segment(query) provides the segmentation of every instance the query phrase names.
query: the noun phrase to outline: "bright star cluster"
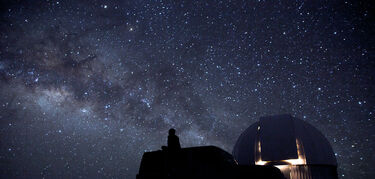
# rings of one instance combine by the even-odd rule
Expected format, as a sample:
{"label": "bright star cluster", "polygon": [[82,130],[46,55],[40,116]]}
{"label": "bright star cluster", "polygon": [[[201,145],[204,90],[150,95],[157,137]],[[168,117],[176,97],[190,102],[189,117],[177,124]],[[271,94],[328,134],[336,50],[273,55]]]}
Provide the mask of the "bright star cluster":
{"label": "bright star cluster", "polygon": [[231,153],[234,143],[241,132],[262,116],[289,113],[306,121],[322,131],[332,145],[338,161],[339,178],[369,178],[374,175],[375,104],[374,15],[372,4],[360,1],[269,1],[265,0],[251,1],[125,1],[71,0],[15,1],[9,0],[0,2],[0,178],[135,178],[143,152],[160,149],[161,145],[166,145],[167,129],[176,128],[182,147],[205,145],[216,145]]}

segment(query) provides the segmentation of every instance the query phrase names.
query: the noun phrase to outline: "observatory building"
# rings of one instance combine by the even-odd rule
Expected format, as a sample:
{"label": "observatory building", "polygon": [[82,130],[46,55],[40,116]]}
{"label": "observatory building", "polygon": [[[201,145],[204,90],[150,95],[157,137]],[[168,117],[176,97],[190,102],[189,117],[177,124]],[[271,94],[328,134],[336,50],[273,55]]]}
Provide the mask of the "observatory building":
{"label": "observatory building", "polygon": [[178,137],[174,134],[175,130],[171,128],[168,138],[168,146],[162,146],[162,150],[160,150],[149,152],[145,152],[142,158],[139,172],[136,177],[138,179],[153,179],[157,178],[174,179],[206,179],[210,178],[221,179],[239,179],[260,178],[285,179],[285,178],[279,169],[273,166],[245,165],[238,165],[231,154],[215,146],[206,146],[182,148],[180,146]]}
{"label": "observatory building", "polygon": [[248,127],[239,137],[233,149],[233,155],[239,165],[270,165],[279,168],[287,179],[314,179],[318,178],[331,179],[337,179],[337,162],[333,151],[328,140],[316,128],[300,119],[295,118],[290,115],[273,116],[263,117],[257,122]]}

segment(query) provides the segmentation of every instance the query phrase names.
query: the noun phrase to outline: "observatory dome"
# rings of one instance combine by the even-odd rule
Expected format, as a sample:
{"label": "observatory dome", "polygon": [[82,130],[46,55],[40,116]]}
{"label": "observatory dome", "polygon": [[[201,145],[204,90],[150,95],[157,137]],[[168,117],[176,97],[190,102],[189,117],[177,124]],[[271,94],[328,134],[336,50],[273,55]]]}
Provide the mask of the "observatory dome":
{"label": "observatory dome", "polygon": [[325,178],[337,178],[337,163],[334,153],[330,144],[323,134],[314,127],[306,122],[290,115],[279,115],[277,116],[273,116],[261,117],[259,121],[251,125],[241,134],[236,143],[233,150],[233,155],[234,157],[240,165],[273,165],[279,167],[287,178],[299,178],[294,176],[300,175],[313,176],[315,175],[334,176]]}

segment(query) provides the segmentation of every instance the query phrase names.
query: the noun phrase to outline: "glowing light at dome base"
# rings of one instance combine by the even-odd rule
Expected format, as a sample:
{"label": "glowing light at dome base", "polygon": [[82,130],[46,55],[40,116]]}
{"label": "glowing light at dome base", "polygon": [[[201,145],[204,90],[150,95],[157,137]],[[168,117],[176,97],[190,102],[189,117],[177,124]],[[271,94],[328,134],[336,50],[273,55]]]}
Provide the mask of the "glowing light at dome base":
{"label": "glowing light at dome base", "polygon": [[[306,164],[306,161],[304,159],[301,158],[295,159],[282,160],[278,162],[286,163],[290,165],[302,165]],[[265,165],[272,162],[270,161],[266,161],[258,160],[260,161],[256,161],[255,164],[258,165]]]}

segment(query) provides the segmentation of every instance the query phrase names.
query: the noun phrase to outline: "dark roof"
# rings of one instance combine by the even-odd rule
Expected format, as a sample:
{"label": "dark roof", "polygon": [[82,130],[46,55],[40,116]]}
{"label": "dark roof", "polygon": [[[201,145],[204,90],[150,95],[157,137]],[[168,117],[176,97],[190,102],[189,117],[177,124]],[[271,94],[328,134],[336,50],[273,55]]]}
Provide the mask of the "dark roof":
{"label": "dark roof", "polygon": [[151,152],[145,152],[142,158],[141,165],[136,179],[161,178],[193,178],[197,179],[206,178],[215,178],[224,179],[229,178],[233,179],[248,178],[251,176],[257,178],[284,178],[279,169],[271,166],[238,166],[231,154],[215,146],[206,146],[202,147],[183,148],[180,150],[168,151],[168,149]]}
{"label": "dark roof", "polygon": [[231,168],[236,164],[234,159],[231,154],[217,147],[213,146],[205,146],[203,147],[197,147],[183,148],[176,151],[160,150],[152,152],[145,152],[142,158],[141,164],[139,172],[140,176],[148,175],[156,177],[165,177],[165,175],[169,175],[186,176],[196,177],[203,174],[203,175],[213,173],[218,174],[223,171],[222,175],[225,175],[226,168]]}

